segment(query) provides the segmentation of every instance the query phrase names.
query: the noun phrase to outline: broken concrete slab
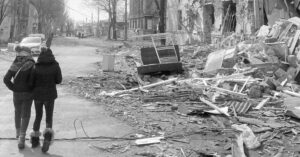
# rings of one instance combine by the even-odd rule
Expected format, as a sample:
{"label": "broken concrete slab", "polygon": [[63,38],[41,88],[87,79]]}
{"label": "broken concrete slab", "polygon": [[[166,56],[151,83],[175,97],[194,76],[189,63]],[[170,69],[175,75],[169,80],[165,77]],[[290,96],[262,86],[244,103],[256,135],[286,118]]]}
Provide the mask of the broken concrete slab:
{"label": "broken concrete slab", "polygon": [[300,105],[299,107],[300,98],[298,97],[288,97],[284,99],[284,103],[287,107],[285,115],[290,116],[295,118],[300,119]]}

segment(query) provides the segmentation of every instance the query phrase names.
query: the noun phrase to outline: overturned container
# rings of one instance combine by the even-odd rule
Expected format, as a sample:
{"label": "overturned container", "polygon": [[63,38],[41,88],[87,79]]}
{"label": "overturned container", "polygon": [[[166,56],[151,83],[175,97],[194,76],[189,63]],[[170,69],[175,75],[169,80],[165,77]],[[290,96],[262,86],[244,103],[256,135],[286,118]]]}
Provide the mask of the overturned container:
{"label": "overturned container", "polygon": [[113,54],[105,54],[103,55],[102,70],[105,72],[110,72],[114,71],[115,55]]}
{"label": "overturned container", "polygon": [[184,70],[182,68],[182,64],[180,61],[179,46],[174,44],[174,43],[172,34],[166,33],[160,33],[158,34],[151,34],[133,37],[134,38],[141,38],[144,40],[150,39],[151,44],[152,46],[145,47],[141,48],[141,60],[143,64],[142,65],[137,67],[138,74],[142,75],[160,72],[173,72],[180,73]]}

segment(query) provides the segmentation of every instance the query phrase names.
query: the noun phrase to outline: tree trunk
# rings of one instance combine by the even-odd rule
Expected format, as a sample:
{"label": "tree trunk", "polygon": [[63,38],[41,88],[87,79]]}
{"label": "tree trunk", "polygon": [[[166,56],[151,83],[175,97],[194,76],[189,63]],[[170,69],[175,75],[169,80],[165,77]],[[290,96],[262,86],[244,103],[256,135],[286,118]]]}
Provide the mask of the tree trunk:
{"label": "tree trunk", "polygon": [[112,8],[113,10],[112,20],[113,20],[112,24],[113,30],[113,39],[116,40],[117,40],[116,24],[116,17],[117,15],[116,10],[117,0],[113,0]]}
{"label": "tree trunk", "polygon": [[53,33],[51,33],[47,39],[46,44],[47,47],[50,48],[52,44],[53,37]]}
{"label": "tree trunk", "polygon": [[[160,4],[159,17],[160,17],[159,20],[159,33],[165,33],[165,10],[166,0],[160,0]],[[165,39],[161,39],[161,44],[164,45],[166,44],[166,40]]]}
{"label": "tree trunk", "polygon": [[100,27],[99,29],[100,25],[100,9],[98,6],[97,11],[98,11],[97,22],[97,30],[96,28],[97,37],[100,38]]}
{"label": "tree trunk", "polygon": [[112,11],[111,6],[111,0],[109,0],[109,21],[108,34],[108,40],[111,40],[111,35],[112,21],[112,13],[111,9]]}
{"label": "tree trunk", "polygon": [[125,27],[124,38],[125,42],[128,38],[128,26],[127,13],[127,2],[129,1],[125,0]]}
{"label": "tree trunk", "polygon": [[10,34],[9,41],[12,42],[14,41],[15,37],[14,33],[15,33],[16,18],[16,1],[12,1],[11,4],[12,2],[13,16],[13,22],[11,24]]}
{"label": "tree trunk", "polygon": [[38,21],[39,19],[38,24],[38,32],[41,33],[42,33],[42,0],[39,0],[38,16]]}

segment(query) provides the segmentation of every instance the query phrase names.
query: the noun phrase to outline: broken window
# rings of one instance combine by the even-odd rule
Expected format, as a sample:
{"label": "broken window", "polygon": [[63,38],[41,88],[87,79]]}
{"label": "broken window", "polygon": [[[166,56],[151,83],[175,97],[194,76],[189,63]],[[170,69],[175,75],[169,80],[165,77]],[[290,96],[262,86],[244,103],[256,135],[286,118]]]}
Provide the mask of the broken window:
{"label": "broken window", "polygon": [[224,33],[235,32],[236,26],[236,3],[234,3],[231,1],[225,1],[223,2],[224,14],[225,16],[223,21],[222,28],[222,33]]}
{"label": "broken window", "polygon": [[182,30],[182,10],[178,10],[178,30]]}
{"label": "broken window", "polygon": [[152,26],[152,19],[147,19],[147,29],[149,30],[153,29]]}

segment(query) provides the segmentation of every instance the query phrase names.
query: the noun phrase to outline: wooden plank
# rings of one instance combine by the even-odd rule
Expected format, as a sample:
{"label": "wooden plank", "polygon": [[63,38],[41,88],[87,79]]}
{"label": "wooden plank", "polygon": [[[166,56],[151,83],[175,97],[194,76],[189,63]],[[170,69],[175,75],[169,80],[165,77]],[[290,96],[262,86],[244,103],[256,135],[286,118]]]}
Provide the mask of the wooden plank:
{"label": "wooden plank", "polygon": [[229,5],[226,12],[226,15],[225,15],[223,23],[221,27],[221,33],[222,35],[225,31],[225,28],[226,22],[228,18],[230,10],[231,5]]}
{"label": "wooden plank", "polygon": [[230,116],[228,113],[224,112],[223,111],[223,110],[219,108],[219,107],[208,101],[203,98],[200,97],[200,100],[209,106],[223,114],[227,116],[227,117],[231,117]]}
{"label": "wooden plank", "polygon": [[270,99],[270,98],[271,97],[267,98],[260,102],[254,109],[257,109],[258,110],[262,108]]}
{"label": "wooden plank", "polygon": [[177,80],[177,78],[172,78],[174,79],[168,79],[170,80],[163,81],[148,85],[140,87],[129,89],[130,90],[117,91],[109,93],[102,94],[102,95],[113,96],[121,94],[124,94],[129,92],[136,91],[142,88],[143,89],[150,88],[166,84],[169,84]]}
{"label": "wooden plank", "polygon": [[300,30],[297,30],[293,39],[292,45],[289,47],[289,54],[291,54],[292,55],[294,51],[295,48],[300,36]]}
{"label": "wooden plank", "polygon": [[278,41],[282,41],[284,38],[284,36],[285,38],[287,34],[291,28],[291,27],[295,24],[291,23],[284,29],[286,30],[283,30],[279,37]]}
{"label": "wooden plank", "polygon": [[163,137],[152,137],[154,138],[149,138],[139,139],[135,141],[135,144],[139,146],[144,145],[154,144],[162,142],[160,140],[165,138]]}
{"label": "wooden plank", "polygon": [[297,97],[300,97],[300,94],[298,93],[292,92],[287,90],[283,90],[284,93]]}
{"label": "wooden plank", "polygon": [[247,94],[240,93],[231,91],[226,89],[215,87],[210,87],[213,88],[219,91],[230,94],[242,97],[247,97]]}
{"label": "wooden plank", "polygon": [[240,92],[241,94],[243,90],[247,84],[251,77],[249,76],[248,78],[240,90],[239,94]]}
{"label": "wooden plank", "polygon": [[289,125],[277,122],[267,122],[257,119],[253,118],[239,117],[237,118],[239,122],[253,125],[260,126],[260,127],[262,126],[274,128],[276,129],[277,128],[292,127],[292,125]]}

